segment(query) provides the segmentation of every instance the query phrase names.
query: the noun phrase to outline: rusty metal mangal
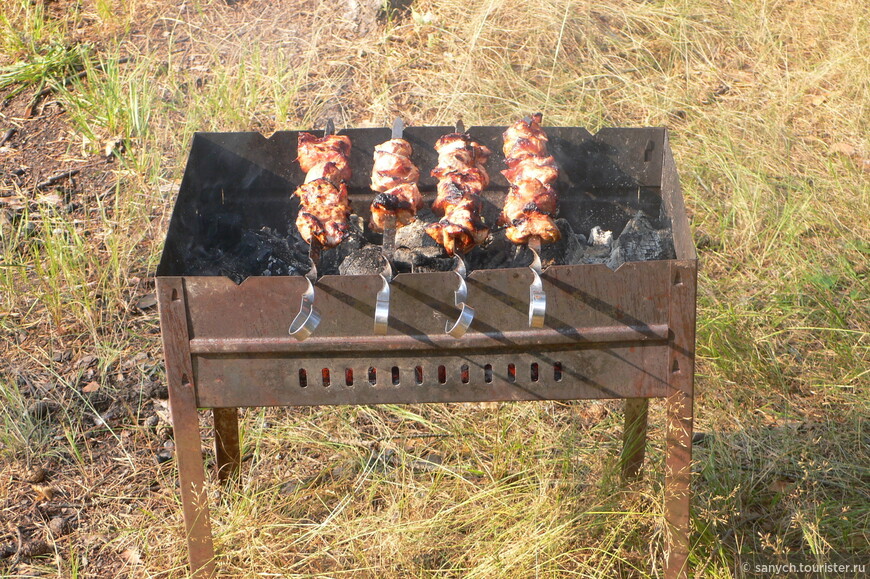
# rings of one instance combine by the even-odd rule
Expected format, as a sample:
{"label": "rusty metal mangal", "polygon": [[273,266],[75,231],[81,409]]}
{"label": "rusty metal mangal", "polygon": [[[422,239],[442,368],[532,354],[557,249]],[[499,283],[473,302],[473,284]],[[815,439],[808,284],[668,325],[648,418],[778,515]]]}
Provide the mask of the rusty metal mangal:
{"label": "rusty metal mangal", "polygon": [[[551,150],[560,166],[561,215],[579,232],[596,225],[618,232],[638,208],[670,224],[674,235],[675,259],[626,263],[614,272],[602,265],[551,266],[540,275],[548,305],[542,327],[529,327],[530,268],[476,270],[467,275],[468,302],[474,304],[476,314],[466,334],[458,339],[445,333],[445,324],[455,319],[455,272],[398,274],[391,281],[390,318],[386,336],[373,335],[375,300],[384,283],[380,276],[323,276],[317,280],[317,305],[322,321],[303,343],[287,335],[287,326],[298,311],[298,299],[306,289],[305,277],[250,277],[238,286],[225,276],[193,276],[192,247],[208,244],[243,227],[288,228],[296,216],[291,193],[302,176],[295,164],[296,132],[280,132],[267,139],[256,133],[196,134],[158,271],[158,293],[190,562],[194,577],[216,574],[197,409],[214,408],[219,481],[234,480],[239,467],[237,408],[278,405],[355,404],[617,398],[627,399],[622,464],[625,476],[637,476],[643,464],[649,398],[665,399],[667,419],[664,513],[667,529],[665,577],[687,577],[697,259],[665,129],[607,129],[593,136],[581,128],[548,128]],[[352,129],[354,180],[349,185],[352,207],[363,214],[372,194],[367,189],[373,146],[389,138],[389,129]],[[430,145],[451,127],[411,127],[404,133],[415,149],[414,161],[425,177],[437,161]],[[497,171],[502,161],[496,153],[491,161],[493,184],[485,195],[484,216],[493,223],[508,185]],[[498,152],[502,127],[470,127],[472,137]],[[429,201],[434,194],[434,179],[422,177],[420,187]]]}

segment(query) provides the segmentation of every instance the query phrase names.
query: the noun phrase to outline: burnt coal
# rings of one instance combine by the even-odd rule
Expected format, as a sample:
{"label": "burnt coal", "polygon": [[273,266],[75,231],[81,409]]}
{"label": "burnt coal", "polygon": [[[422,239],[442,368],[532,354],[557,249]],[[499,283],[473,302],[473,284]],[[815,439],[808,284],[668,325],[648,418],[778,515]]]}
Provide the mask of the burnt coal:
{"label": "burnt coal", "polygon": [[673,242],[672,232],[667,228],[658,228],[643,211],[639,211],[629,221],[619,236],[614,242],[610,256],[606,264],[612,269],[616,269],[625,262],[672,259],[676,258]]}
{"label": "burnt coal", "polygon": [[341,274],[341,265],[347,258],[357,252],[369,243],[364,234],[364,219],[356,214],[352,214],[349,219],[349,231],[347,237],[337,247],[323,251],[318,269],[318,274],[323,275],[337,275]]}
{"label": "burnt coal", "polygon": [[[562,234],[560,241],[542,246],[541,257],[543,266],[560,265],[605,264],[613,270],[628,261],[675,259],[671,229],[659,225],[642,211],[636,211],[618,236],[594,226],[588,236],[574,231],[567,219],[555,219]],[[239,283],[248,276],[277,276],[302,275],[309,270],[308,245],[297,236],[285,236],[265,227],[256,231],[244,230],[237,240],[228,239],[222,246],[192,252],[194,267],[189,275],[225,275]],[[380,236],[369,233],[367,238],[363,217],[351,215],[349,236],[338,247],[323,251],[318,270],[319,275],[367,275],[380,273],[384,266]],[[437,218],[427,209],[420,212],[418,220],[397,230],[393,265],[394,273],[450,271],[455,261],[425,232],[426,225]],[[494,230],[485,243],[469,252],[465,257],[468,270],[527,267],[531,262],[532,256],[526,246],[519,246],[508,240],[503,229]]]}
{"label": "burnt coal", "polygon": [[426,233],[425,229],[427,222],[437,220],[428,208],[420,211],[417,220],[397,230],[395,242],[396,248],[393,261],[396,272],[424,272],[447,271],[453,267],[453,259],[447,256],[442,247]]}
{"label": "burnt coal", "polygon": [[[560,265],[604,264],[614,270],[627,261],[673,259],[675,255],[671,230],[666,227],[660,227],[642,211],[637,211],[628,221],[623,230],[618,236],[597,226],[591,229],[588,236],[574,231],[567,219],[555,219],[562,234],[560,241],[542,246],[541,257],[543,266]],[[393,265],[395,273],[451,271],[454,261],[425,231],[426,224],[436,219],[429,210],[422,210],[418,216],[418,220],[397,230]],[[322,273],[331,273],[334,266],[341,275],[377,274],[383,270],[382,251],[379,238],[374,244],[368,242],[361,227],[363,220],[357,220],[353,228],[354,232],[343,244],[332,251],[329,262],[325,251]],[[468,270],[527,267],[531,262],[533,257],[526,246],[519,246],[507,239],[504,229],[496,229],[481,246],[476,247],[465,256]]]}
{"label": "burnt coal", "polygon": [[190,275],[226,276],[239,283],[249,276],[282,276],[303,275],[309,268],[307,254],[307,245],[300,239],[279,234],[270,228],[264,227],[259,230],[244,230],[237,238],[229,238],[222,244],[206,248],[195,248],[191,250],[191,267]]}
{"label": "burnt coal", "polygon": [[338,268],[341,275],[367,275],[380,273],[384,268],[384,261],[382,257],[382,251],[380,246],[372,245],[367,245],[347,255]]}

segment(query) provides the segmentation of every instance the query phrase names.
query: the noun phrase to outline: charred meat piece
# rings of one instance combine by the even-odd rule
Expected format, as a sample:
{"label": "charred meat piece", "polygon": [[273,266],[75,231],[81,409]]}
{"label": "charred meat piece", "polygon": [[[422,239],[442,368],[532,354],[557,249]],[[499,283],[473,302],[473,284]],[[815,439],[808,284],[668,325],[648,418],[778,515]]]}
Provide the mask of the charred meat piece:
{"label": "charred meat piece", "polygon": [[415,220],[418,211],[424,202],[416,184],[420,175],[419,169],[411,161],[412,147],[405,139],[395,138],[375,147],[371,187],[373,191],[380,192],[375,197],[371,206],[371,226],[374,231],[383,232],[388,216],[396,216],[396,226],[401,227]]}
{"label": "charred meat piece", "polygon": [[347,136],[330,135],[320,138],[304,132],[298,136],[298,160],[306,175],[305,182],[296,189],[295,194],[300,200],[300,207],[296,221],[297,227],[304,240],[310,244],[315,240],[324,248],[331,248],[339,245],[349,232],[348,218],[351,212],[345,182],[351,175],[349,160],[351,143]]}
{"label": "charred meat piece", "polygon": [[372,230],[382,232],[385,226],[388,215],[395,215],[397,228],[407,225],[415,220],[417,212],[423,205],[423,200],[416,183],[397,185],[385,192],[376,195],[371,206],[372,217],[371,222]]}
{"label": "charred meat piece", "polygon": [[433,210],[438,214],[443,216],[440,221],[429,225],[426,230],[429,235],[445,248],[448,254],[465,253],[486,239],[489,230],[480,218],[482,202],[479,194],[489,185],[489,176],[485,168],[485,164],[491,152],[488,148],[473,141],[468,134],[452,133],[440,138],[434,146],[439,155],[437,166],[430,173],[439,180],[436,199],[433,204]]}
{"label": "charred meat piece", "polygon": [[554,158],[547,153],[547,137],[540,125],[543,116],[538,113],[530,117],[516,122],[503,133],[504,149],[508,169],[502,172],[511,184],[499,221],[500,225],[507,225],[506,236],[515,244],[527,244],[531,238],[538,238],[544,243],[552,243],[560,240],[561,234],[553,219],[558,210],[558,194],[554,187],[559,174]]}

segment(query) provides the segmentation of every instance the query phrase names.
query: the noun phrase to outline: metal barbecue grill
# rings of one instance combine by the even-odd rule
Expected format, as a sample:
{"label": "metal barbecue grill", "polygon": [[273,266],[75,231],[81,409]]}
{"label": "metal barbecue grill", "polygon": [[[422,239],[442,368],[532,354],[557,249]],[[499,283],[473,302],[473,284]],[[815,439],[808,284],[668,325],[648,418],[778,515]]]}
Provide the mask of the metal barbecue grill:
{"label": "metal barbecue grill", "polygon": [[[674,252],[670,259],[626,262],[614,271],[602,264],[546,266],[540,277],[547,304],[543,327],[530,327],[530,287],[536,275],[528,267],[477,269],[468,273],[466,303],[475,309],[467,334],[457,339],[444,330],[457,320],[457,275],[453,271],[398,273],[389,281],[379,275],[323,275],[314,285],[319,324],[304,342],[287,334],[308,285],[304,275],[250,276],[241,283],[203,267],[200,257],[213,251],[234,252],[246,231],[266,227],[290,237],[298,205],[290,195],[304,176],[295,161],[297,132],[278,132],[268,139],[257,133],[196,133],[159,266],[157,284],[191,568],[196,577],[215,572],[197,408],[214,408],[218,478],[228,481],[239,468],[237,408],[262,406],[626,398],[624,475],[636,476],[643,461],[648,398],[666,398],[668,419],[665,513],[669,528],[665,576],[686,577],[697,261],[666,131],[657,128],[605,129],[593,136],[582,128],[547,128],[550,150],[560,167],[560,214],[578,232],[598,226],[618,233],[638,210],[653,217],[672,230]],[[390,129],[352,129],[341,131],[352,139],[350,198],[354,210],[366,219],[373,194],[368,187],[374,146],[390,138]],[[494,224],[509,185],[499,173],[502,127],[470,127],[469,134],[495,152],[488,165],[493,181],[484,196],[484,219]],[[421,168],[420,188],[428,204],[434,199],[436,180],[428,176],[437,159],[432,144],[453,127],[410,127],[403,134],[414,147],[413,161]],[[373,332],[377,298],[387,280],[391,289],[387,334]]]}

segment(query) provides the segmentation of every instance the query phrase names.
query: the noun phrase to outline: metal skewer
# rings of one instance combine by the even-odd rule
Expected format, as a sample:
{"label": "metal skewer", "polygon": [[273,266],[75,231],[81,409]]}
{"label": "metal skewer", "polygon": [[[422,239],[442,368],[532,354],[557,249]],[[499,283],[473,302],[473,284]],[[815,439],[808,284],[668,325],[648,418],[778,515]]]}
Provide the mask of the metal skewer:
{"label": "metal skewer", "polygon": [[311,266],[305,277],[307,284],[307,290],[302,294],[300,310],[291,323],[288,331],[290,336],[301,342],[311,335],[320,323],[321,317],[319,313],[314,307],[315,292],[314,287],[318,277],[317,265],[320,261],[321,247],[319,240],[312,238],[309,251],[309,259]]}
{"label": "metal skewer", "polygon": [[[392,261],[395,250],[395,243],[397,224],[396,214],[386,215],[384,226],[382,246],[382,258],[385,266],[379,275],[382,279],[382,289],[377,293],[374,321],[374,335],[383,335],[387,334],[390,305],[390,283],[394,276]],[[404,124],[401,118],[396,118],[392,127],[391,139],[403,139]]]}
{"label": "metal skewer", "polygon": [[[454,293],[454,299],[456,307],[461,311],[456,321],[452,324],[448,321],[445,327],[445,332],[455,338],[461,338],[467,331],[474,318],[475,312],[474,308],[470,306],[466,303],[468,290],[465,279],[467,275],[467,268],[464,257],[461,253],[457,252],[454,255],[454,266],[452,270],[459,278],[459,284]],[[461,134],[465,133],[464,122],[460,119],[455,122],[455,132]]]}
{"label": "metal skewer", "polygon": [[[529,238],[527,245],[533,256],[532,262],[529,266],[533,274],[533,279],[529,289],[530,298],[529,305],[529,326],[532,328],[542,328],[544,325],[546,309],[546,295],[543,289],[543,285],[541,277],[542,273],[542,263],[540,255],[541,251],[542,241],[540,237],[534,236]],[[531,115],[527,115],[521,120],[528,125],[532,125],[533,119]]]}
{"label": "metal skewer", "polygon": [[[318,326],[321,320],[321,316],[314,306],[315,294],[314,285],[318,278],[318,266],[320,262],[323,248],[317,237],[313,237],[309,243],[309,259],[311,266],[305,276],[307,284],[307,289],[302,295],[300,309],[292,321],[288,330],[289,335],[299,341],[307,339]],[[335,133],[335,127],[333,119],[329,118],[324,129],[324,137]]]}
{"label": "metal skewer", "polygon": [[533,274],[533,280],[529,289],[530,298],[529,307],[529,326],[532,328],[542,328],[544,325],[546,309],[546,295],[543,289],[543,285],[541,277],[542,271],[542,264],[540,255],[541,247],[541,241],[540,237],[531,237],[528,241],[528,248],[532,252],[533,258],[532,262],[529,266]]}
{"label": "metal skewer", "polygon": [[454,293],[456,306],[460,311],[458,319],[452,324],[448,321],[445,327],[445,332],[455,338],[461,338],[468,330],[473,320],[476,311],[466,303],[468,290],[465,279],[467,274],[467,269],[463,256],[457,252],[454,256],[454,266],[452,270],[459,277],[459,284],[457,289]]}

